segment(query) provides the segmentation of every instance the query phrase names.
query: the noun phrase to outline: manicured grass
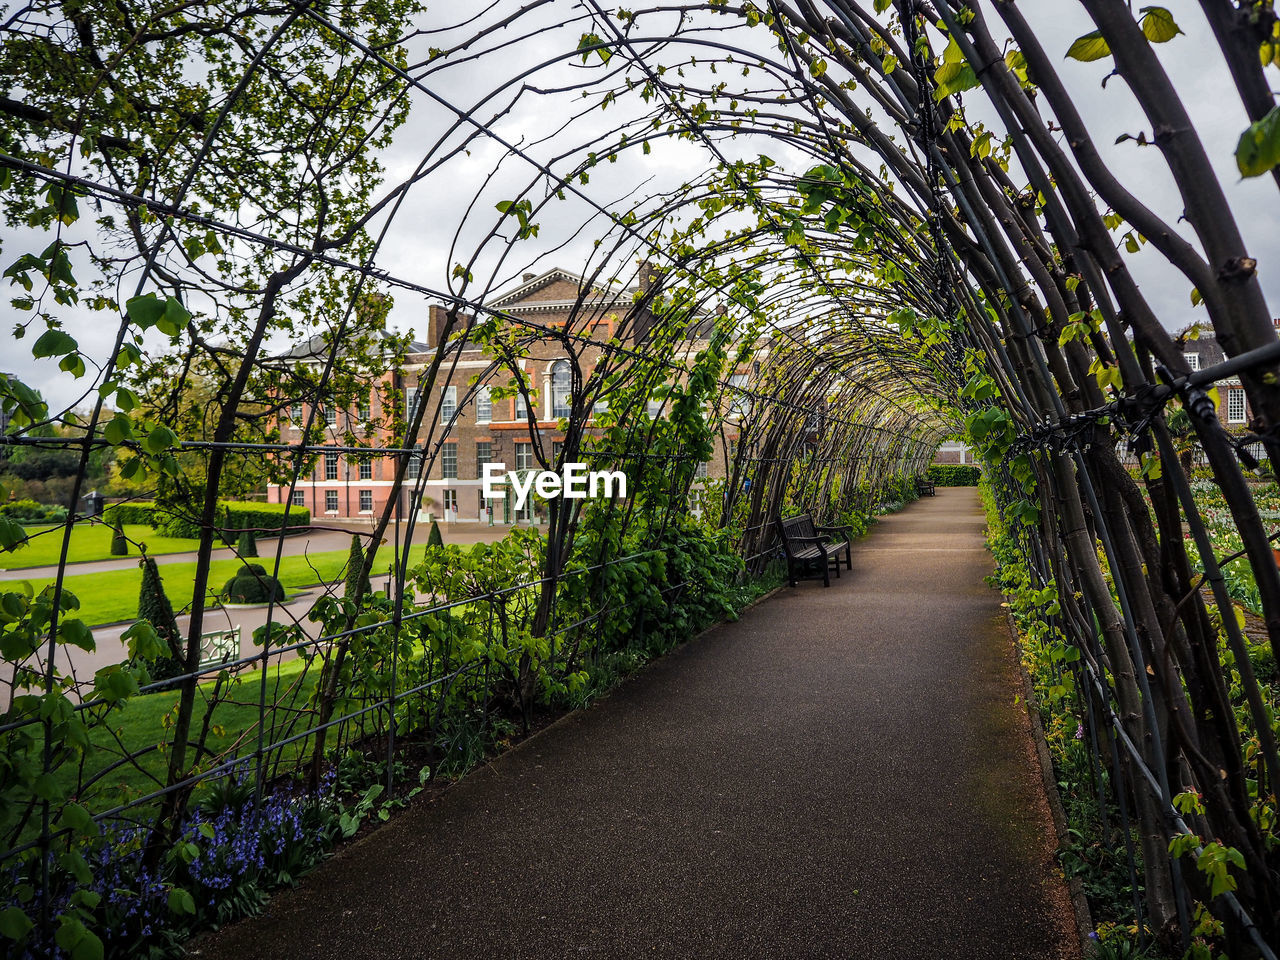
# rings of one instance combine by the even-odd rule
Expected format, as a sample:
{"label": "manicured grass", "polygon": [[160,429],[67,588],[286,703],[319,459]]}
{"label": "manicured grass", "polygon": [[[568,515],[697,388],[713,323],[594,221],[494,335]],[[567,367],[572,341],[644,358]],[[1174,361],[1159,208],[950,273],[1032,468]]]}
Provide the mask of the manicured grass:
{"label": "manicured grass", "polygon": [[[91,574],[69,575],[64,578],[64,589],[69,590],[80,602],[79,617],[91,626],[136,618],[141,581],[141,571],[136,562],[126,562],[117,570]],[[343,550],[282,558],[279,580],[287,593],[303,587],[342,580],[349,552]],[[197,563],[163,564],[159,567],[165,590],[177,613],[181,614],[192,602]],[[232,557],[211,562],[208,583],[210,600],[239,569],[241,561]],[[22,578],[11,577],[0,580],[0,589],[12,589]],[[53,580],[32,578],[28,581],[37,592]],[[262,558],[255,561],[271,572],[272,558]],[[381,571],[375,563],[375,575]]]}
{"label": "manicured grass", "polygon": [[[0,553],[0,570],[11,570],[59,564],[64,530],[62,525],[24,525],[29,541],[14,551]],[[81,521],[74,525],[68,558],[69,563],[98,560],[125,559],[113,557],[110,552],[110,545],[113,534],[112,528],[104,524]],[[147,525],[127,524],[122,528],[129,541],[129,556],[137,557],[139,551],[135,544],[144,543],[148,554],[155,555],[197,550],[198,540],[165,537]]]}
{"label": "manicured grass", "polygon": [[[92,750],[86,753],[83,772],[76,763],[63,764],[53,773],[60,786],[96,813],[149,794],[163,785],[167,771],[168,752],[158,747],[172,736],[164,720],[175,715],[180,693],[167,691],[136,697],[120,706],[95,708],[100,717],[91,723]],[[251,754],[257,745],[261,670],[256,668],[224,681],[216,696],[204,750],[197,759],[193,750],[191,760],[203,769],[211,768],[235,755]],[[291,731],[284,728],[296,715],[295,710],[306,710],[320,673],[319,663],[308,669],[303,659],[269,667],[266,694],[266,743],[286,738]],[[192,736],[198,735],[215,694],[214,681],[198,687]],[[308,738],[282,748],[283,756],[272,754],[271,761],[282,760],[281,769],[290,769],[312,744]],[[296,730],[306,729],[307,722],[300,719]]]}

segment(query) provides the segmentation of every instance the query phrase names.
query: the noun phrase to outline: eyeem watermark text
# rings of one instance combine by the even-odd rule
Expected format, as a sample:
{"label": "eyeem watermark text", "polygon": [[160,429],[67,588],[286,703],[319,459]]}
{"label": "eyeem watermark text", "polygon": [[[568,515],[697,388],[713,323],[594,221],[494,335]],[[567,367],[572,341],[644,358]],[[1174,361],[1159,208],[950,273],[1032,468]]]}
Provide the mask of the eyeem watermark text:
{"label": "eyeem watermark text", "polygon": [[483,494],[486,501],[506,498],[505,485],[509,484],[515,492],[515,509],[522,510],[531,492],[544,499],[564,498],[571,499],[625,497],[627,493],[627,480],[623,471],[590,471],[586,463],[565,463],[562,473],[540,470],[506,471],[506,463],[485,463],[482,468]]}

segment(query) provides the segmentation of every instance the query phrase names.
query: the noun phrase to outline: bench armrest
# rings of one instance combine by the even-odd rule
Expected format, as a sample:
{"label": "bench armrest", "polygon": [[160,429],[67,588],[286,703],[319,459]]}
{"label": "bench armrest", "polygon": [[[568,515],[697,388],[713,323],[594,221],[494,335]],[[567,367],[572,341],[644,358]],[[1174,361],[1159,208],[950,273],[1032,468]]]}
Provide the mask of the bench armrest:
{"label": "bench armrest", "polygon": [[846,525],[841,525],[837,526],[816,526],[815,529],[820,532],[844,532],[851,533],[853,527]]}
{"label": "bench armrest", "polygon": [[822,537],[785,536],[783,539],[788,543],[814,543],[825,544],[826,540]]}

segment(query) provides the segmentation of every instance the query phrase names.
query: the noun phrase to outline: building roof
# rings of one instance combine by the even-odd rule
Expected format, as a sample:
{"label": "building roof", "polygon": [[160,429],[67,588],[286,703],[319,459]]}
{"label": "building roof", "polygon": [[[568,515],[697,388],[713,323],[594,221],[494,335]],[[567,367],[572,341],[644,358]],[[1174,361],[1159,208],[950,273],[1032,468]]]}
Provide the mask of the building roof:
{"label": "building roof", "polygon": [[[568,281],[580,290],[588,281],[581,275],[557,267],[523,281],[510,291],[500,294],[487,305],[493,309],[514,313],[537,312],[553,312],[572,308],[578,301],[574,299],[525,301],[532,295],[558,281]],[[630,302],[639,290],[638,286],[616,289],[603,289],[597,286],[592,288],[591,292],[583,298],[583,302],[601,306],[607,306],[622,302]]]}
{"label": "building roof", "polygon": [[[330,352],[332,331],[321,331],[281,355],[278,359],[292,359],[304,362],[318,362],[327,358]],[[431,352],[430,345],[411,339],[407,345],[407,354]],[[377,330],[367,335],[377,339],[389,339],[396,335],[384,330]],[[340,344],[339,355],[343,352]]]}

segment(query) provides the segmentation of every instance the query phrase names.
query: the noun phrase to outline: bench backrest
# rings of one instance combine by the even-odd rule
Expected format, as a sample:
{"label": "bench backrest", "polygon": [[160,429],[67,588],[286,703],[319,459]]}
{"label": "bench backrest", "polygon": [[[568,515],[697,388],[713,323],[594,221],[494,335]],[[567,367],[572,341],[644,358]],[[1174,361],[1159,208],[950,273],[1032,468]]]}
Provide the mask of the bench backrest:
{"label": "bench backrest", "polygon": [[780,519],[778,523],[780,532],[784,543],[794,538],[812,538],[817,536],[812,517],[809,513],[793,517]]}

